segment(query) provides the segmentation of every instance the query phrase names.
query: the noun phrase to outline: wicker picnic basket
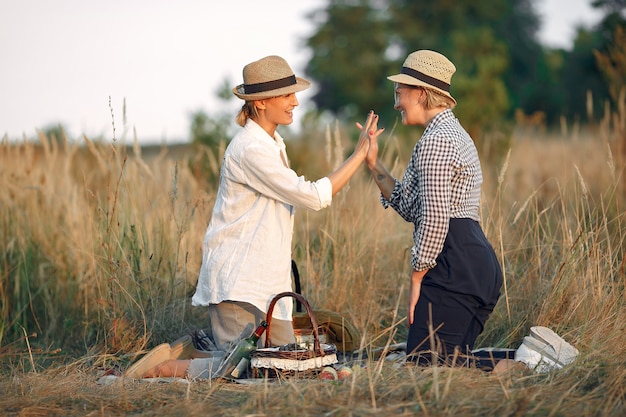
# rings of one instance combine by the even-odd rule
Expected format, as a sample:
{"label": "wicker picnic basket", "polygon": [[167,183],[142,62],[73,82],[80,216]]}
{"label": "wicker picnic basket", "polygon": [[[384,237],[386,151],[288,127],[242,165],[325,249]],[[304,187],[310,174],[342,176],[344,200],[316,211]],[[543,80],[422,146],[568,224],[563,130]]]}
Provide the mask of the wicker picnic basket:
{"label": "wicker picnic basket", "polygon": [[[283,292],[273,298],[268,309],[266,320],[267,325],[264,348],[257,349],[251,353],[251,364],[254,376],[287,377],[295,376],[306,377],[315,376],[325,366],[337,363],[337,349],[333,344],[320,343],[320,328],[314,313],[309,303],[302,295],[292,292]],[[296,343],[279,346],[272,346],[271,339],[271,326],[273,309],[277,301],[284,297],[293,297],[304,305],[309,316],[313,338],[312,348],[304,348]]]}

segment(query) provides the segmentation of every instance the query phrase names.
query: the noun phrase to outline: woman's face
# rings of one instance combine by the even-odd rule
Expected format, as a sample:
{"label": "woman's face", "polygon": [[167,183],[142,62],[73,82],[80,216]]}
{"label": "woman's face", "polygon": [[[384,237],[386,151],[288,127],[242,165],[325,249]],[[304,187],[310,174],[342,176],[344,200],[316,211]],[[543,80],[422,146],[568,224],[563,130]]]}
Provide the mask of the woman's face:
{"label": "woman's face", "polygon": [[267,121],[277,125],[290,125],[293,121],[293,110],[299,103],[294,93],[284,95],[265,100],[266,107],[265,108],[265,117]]}
{"label": "woman's face", "polygon": [[419,124],[420,118],[419,118],[421,106],[419,106],[419,102],[421,93],[421,89],[415,86],[398,83],[396,83],[394,89],[394,109],[398,110],[401,114],[403,125],[412,125]]}

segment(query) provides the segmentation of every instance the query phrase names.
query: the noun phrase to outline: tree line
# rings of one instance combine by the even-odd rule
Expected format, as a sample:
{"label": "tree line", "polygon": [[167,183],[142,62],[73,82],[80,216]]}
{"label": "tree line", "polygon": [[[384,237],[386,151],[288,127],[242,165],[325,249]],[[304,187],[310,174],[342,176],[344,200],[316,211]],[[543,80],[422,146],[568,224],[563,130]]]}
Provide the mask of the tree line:
{"label": "tree line", "polygon": [[[607,103],[614,108],[618,107],[620,91],[626,86],[626,0],[593,0],[591,6],[602,11],[602,20],[592,28],[579,27],[571,49],[555,49],[542,45],[538,38],[539,24],[550,25],[549,16],[542,22],[535,8],[534,0],[443,0],[431,2],[411,0],[334,0],[308,16],[317,29],[303,43],[313,53],[305,68],[305,76],[315,81],[317,89],[312,98],[316,114],[327,113],[341,120],[351,120],[374,108],[387,125],[399,118],[393,107],[393,85],[385,77],[398,71],[405,57],[416,49],[433,49],[446,55],[458,67],[452,83],[452,94],[460,100],[455,112],[478,141],[483,132],[498,129],[514,120],[515,114],[540,114],[542,123],[556,127],[562,119],[587,123],[590,114],[602,117]],[[228,134],[221,126],[231,115],[207,115],[201,111],[192,115],[192,141],[213,144],[229,139]],[[224,87],[218,95],[225,99],[232,96]]]}
{"label": "tree line", "polygon": [[[335,0],[309,16],[317,23],[317,31],[305,42],[313,55],[306,67],[306,74],[317,82],[319,89],[312,99],[318,107],[341,117],[363,114],[372,106],[384,117],[391,117],[393,102],[390,83],[385,79],[387,75],[397,72],[407,54],[417,49],[434,49],[449,57],[458,69],[453,79],[452,93],[460,98],[458,112],[470,125],[488,127],[506,118],[512,118],[516,109],[527,113],[544,112],[548,123],[556,123],[563,116],[569,119],[584,118],[588,112],[587,96],[591,92],[597,112],[602,110],[606,101],[617,101],[616,93],[611,94],[610,89],[626,85],[626,44],[617,45],[617,32],[626,22],[624,11],[626,0],[594,0],[592,6],[603,11],[603,17],[596,27],[578,29],[572,50],[546,48],[540,44],[537,35],[541,23],[532,0],[462,0],[429,2],[410,0]],[[611,48],[620,49],[610,56]],[[607,80],[607,69],[613,78]]]}

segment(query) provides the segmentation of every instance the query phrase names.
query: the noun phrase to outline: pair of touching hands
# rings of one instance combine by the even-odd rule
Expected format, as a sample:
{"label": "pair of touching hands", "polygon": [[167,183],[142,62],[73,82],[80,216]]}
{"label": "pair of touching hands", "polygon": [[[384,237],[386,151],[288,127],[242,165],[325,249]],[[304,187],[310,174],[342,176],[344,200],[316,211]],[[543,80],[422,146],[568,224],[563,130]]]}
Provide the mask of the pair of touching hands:
{"label": "pair of touching hands", "polygon": [[357,122],[356,127],[361,130],[358,142],[355,149],[355,153],[358,155],[365,155],[365,159],[367,164],[370,169],[374,167],[376,164],[378,152],[378,144],[377,140],[379,135],[384,131],[384,128],[378,128],[377,124],[379,116],[372,111],[370,111],[364,125]]}

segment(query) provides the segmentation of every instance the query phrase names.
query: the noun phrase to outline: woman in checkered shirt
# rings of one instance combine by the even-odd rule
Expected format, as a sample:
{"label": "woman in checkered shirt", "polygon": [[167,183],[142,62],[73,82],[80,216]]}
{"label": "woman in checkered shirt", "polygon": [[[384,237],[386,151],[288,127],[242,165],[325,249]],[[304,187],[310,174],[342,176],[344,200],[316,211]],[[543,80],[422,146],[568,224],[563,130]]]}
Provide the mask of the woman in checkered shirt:
{"label": "woman in checkered shirt", "polygon": [[[416,144],[402,180],[395,179],[377,158],[378,146],[374,136],[370,141],[367,163],[381,192],[381,202],[385,208],[391,207],[407,221],[414,224],[414,245],[411,249],[412,269],[407,316],[409,327],[407,346],[408,358],[421,364],[438,363],[464,363],[498,300],[502,281],[502,272],[494,251],[481,229],[479,211],[482,176],[480,163],[474,143],[451,111],[457,103],[450,93],[450,81],[456,68],[444,55],[428,50],[412,52],[405,60],[401,73],[387,78],[395,83],[395,109],[401,113],[403,125],[422,125],[426,129]],[[434,338],[429,333],[430,324],[435,333]]]}

